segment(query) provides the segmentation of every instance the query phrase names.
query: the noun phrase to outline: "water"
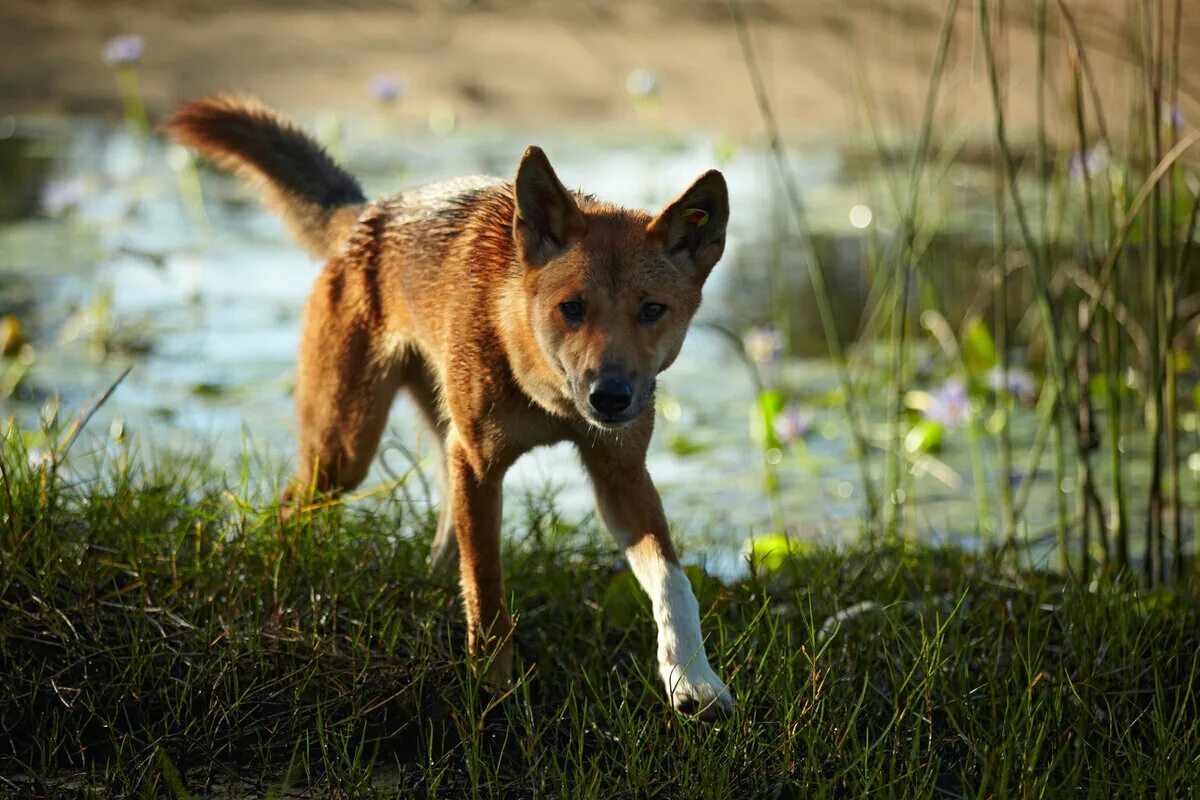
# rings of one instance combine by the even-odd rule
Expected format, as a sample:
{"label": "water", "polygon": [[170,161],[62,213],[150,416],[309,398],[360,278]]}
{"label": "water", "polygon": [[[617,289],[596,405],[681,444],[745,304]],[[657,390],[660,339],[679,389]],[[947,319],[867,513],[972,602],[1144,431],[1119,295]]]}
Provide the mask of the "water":
{"label": "water", "polygon": [[[123,130],[84,120],[13,124],[0,141],[0,313],[18,317],[34,351],[17,389],[0,398],[0,416],[13,415],[30,429],[54,396],[69,415],[130,364],[134,369],[89,427],[91,447],[103,447],[113,435],[132,435],[156,449],[203,449],[233,469],[249,451],[260,474],[274,481],[295,455],[291,396],[300,309],[320,266],[301,251],[249,190],[227,177],[203,171],[204,216],[184,202],[179,157],[154,140],[144,148]],[[648,142],[561,135],[540,138],[564,182],[620,203],[652,209],[663,206],[701,172],[719,162],[730,186],[732,215],[727,254],[706,288],[706,303],[675,366],[661,378],[660,418],[649,464],[687,551],[721,573],[735,571],[746,537],[773,528],[764,485],[764,455],[749,433],[756,392],[747,363],[714,325],[742,332],[782,308],[792,321],[788,336],[794,350],[809,354],[771,366],[766,374],[795,398],[809,432],[777,454],[786,526],[793,537],[839,541],[857,535],[865,502],[830,366],[819,356],[816,317],[773,172],[764,152],[734,152],[706,138]],[[511,174],[529,138],[513,134],[412,134],[370,119],[343,123],[325,139],[373,195],[462,174]],[[862,264],[869,238],[850,224],[849,209],[870,202],[872,177],[851,152],[821,147],[792,160],[830,273],[842,331],[849,335],[858,327],[868,288]],[[922,535],[973,544],[979,528],[966,435],[950,428],[943,449],[910,489],[918,497],[909,526]],[[590,491],[568,447],[537,450],[517,464],[507,482],[511,490],[554,488],[567,515],[578,518],[591,511]],[[960,250],[984,247],[989,228],[978,223],[990,203],[990,189],[953,176],[948,189],[958,209],[946,215],[944,240]],[[393,412],[382,458],[365,485],[370,488],[405,468],[408,449],[428,468],[430,448],[405,400]],[[1038,472],[1029,515],[1039,526],[1052,521],[1053,483]],[[1031,412],[1018,413],[1015,429],[1018,468],[1033,432]],[[872,441],[886,438],[881,403],[869,403]],[[988,487],[995,487],[995,453],[987,447]],[[886,212],[875,208],[873,227],[886,233]],[[879,484],[880,458],[871,462]]]}

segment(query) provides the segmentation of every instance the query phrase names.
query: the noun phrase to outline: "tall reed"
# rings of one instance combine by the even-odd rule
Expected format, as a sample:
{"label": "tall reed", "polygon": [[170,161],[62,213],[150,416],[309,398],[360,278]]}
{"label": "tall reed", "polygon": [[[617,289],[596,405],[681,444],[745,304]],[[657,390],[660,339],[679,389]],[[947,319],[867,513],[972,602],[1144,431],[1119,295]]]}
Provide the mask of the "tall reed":
{"label": "tall reed", "polygon": [[[1141,85],[1120,117],[1134,121],[1117,139],[1109,125],[1111,92],[1094,67],[1071,0],[1030,0],[1032,16],[997,0],[974,0],[972,41],[963,41],[958,1],[945,2],[919,126],[902,185],[887,186],[897,206],[897,223],[880,243],[881,262],[857,339],[846,346],[851,355],[881,338],[888,347],[883,371],[860,380],[881,387],[887,430],[876,439],[883,456],[882,530],[896,537],[914,493],[902,491],[912,466],[904,449],[910,430],[904,402],[914,388],[910,354],[922,332],[908,323],[914,313],[937,323],[925,326],[949,362],[943,367],[966,382],[979,380],[963,369],[969,319],[930,275],[921,239],[942,222],[926,212],[926,198],[941,178],[928,161],[945,135],[935,122],[936,101],[955,54],[971,48],[990,100],[994,184],[991,267],[980,277],[996,344],[989,425],[977,426],[973,410],[967,416],[980,530],[985,546],[1017,551],[1019,531],[1037,530],[1029,501],[1048,445],[1052,458],[1055,549],[1061,568],[1083,578],[1127,579],[1136,563],[1146,583],[1186,579],[1188,514],[1183,493],[1181,402],[1195,384],[1177,354],[1196,345],[1196,325],[1181,317],[1182,299],[1198,288],[1190,276],[1200,199],[1194,193],[1196,165],[1184,159],[1200,133],[1181,127],[1178,109],[1185,9],[1181,0],[1138,0],[1126,9],[1133,24],[1125,68]],[[1030,24],[1036,53],[1034,129],[1014,135],[1005,95],[1007,38]],[[1027,349],[1043,374],[1034,435],[1026,454],[1016,455],[1011,425],[1019,411],[1011,388],[1018,348]],[[730,6],[779,170],[786,171],[785,149],[759,71],[739,1]],[[823,326],[848,397],[855,401],[843,350],[831,323]],[[805,253],[824,324],[828,307],[824,270]],[[864,444],[862,410],[853,401],[847,408],[853,440],[861,454]],[[1129,459],[1145,442],[1149,479],[1134,481]],[[1051,111],[1046,100],[1052,87],[1069,101],[1061,111]],[[1032,316],[1012,317],[1009,310],[1024,297],[1032,301]],[[787,176],[789,203],[799,213],[799,191]],[[867,111],[878,144],[878,114]]]}

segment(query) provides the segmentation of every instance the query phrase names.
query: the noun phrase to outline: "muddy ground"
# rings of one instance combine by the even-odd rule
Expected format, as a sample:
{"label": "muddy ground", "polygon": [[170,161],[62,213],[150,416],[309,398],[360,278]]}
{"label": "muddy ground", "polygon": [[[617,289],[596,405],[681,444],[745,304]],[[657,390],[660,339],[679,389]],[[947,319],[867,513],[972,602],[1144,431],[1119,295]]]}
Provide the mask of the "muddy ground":
{"label": "muddy ground", "polygon": [[[409,89],[394,113],[417,125],[450,111],[461,125],[514,129],[613,128],[652,124],[674,131],[706,131],[743,140],[761,135],[763,128],[726,0],[479,0],[326,2],[269,0],[190,2],[182,0],[5,0],[0,9],[0,113],[118,113],[115,81],[100,56],[106,39],[119,34],[140,34],[146,43],[140,75],[152,116],[160,117],[179,100],[221,90],[246,90],[293,112],[366,109],[374,102],[366,86],[375,74],[403,75]],[[861,133],[872,116],[886,130],[915,128],[946,3],[942,0],[778,0],[742,4],[785,135]],[[1124,0],[1067,0],[1081,30],[1093,70],[1101,82],[1111,127],[1122,129],[1130,120],[1130,99],[1140,86],[1131,44],[1143,21]],[[970,0],[962,0],[939,119],[986,130],[992,115]],[[1009,101],[1014,128],[1027,131],[1034,118],[1034,0],[1007,0],[1004,9]],[[1181,46],[1183,109],[1193,122],[1200,107],[1200,17],[1186,0]],[[1053,120],[1067,118],[1070,62],[1059,12],[1053,11],[1049,67],[1056,77],[1048,101]],[[630,71],[649,69],[662,85],[658,108],[639,112],[625,90]]]}

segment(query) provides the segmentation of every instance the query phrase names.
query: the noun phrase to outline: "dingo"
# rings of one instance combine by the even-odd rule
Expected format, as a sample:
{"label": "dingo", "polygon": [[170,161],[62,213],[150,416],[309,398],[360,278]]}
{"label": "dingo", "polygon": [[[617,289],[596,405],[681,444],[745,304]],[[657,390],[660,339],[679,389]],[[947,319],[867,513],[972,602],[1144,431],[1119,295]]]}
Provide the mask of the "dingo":
{"label": "dingo", "polygon": [[724,250],[728,212],[726,181],[716,170],[705,173],[655,217],[564,189],[542,150],[531,145],[523,155],[514,180],[462,178],[368,202],[357,182],[300,130],[253,99],[217,97],[186,104],[165,127],[171,136],[255,183],[306,249],[327,261],[306,304],[295,396],[301,432],[299,469],[283,503],[308,486],[335,493],[356,486],[368,472],[396,392],[404,387],[442,443],[444,503],[430,559],[435,567],[452,562],[457,549],[471,653],[478,663],[491,658],[486,680],[501,684],[512,677],[511,619],[504,604],[500,543],[502,478],[517,458],[533,447],[566,440],[575,444],[594,485],[599,512],[650,599],[658,629],[658,667],[676,709],[710,718],[732,710],[731,695],[707,662],[696,599],[674,552],[661,502],[644,463],[654,421],[655,377],[675,360],[701,297],[701,287]]}

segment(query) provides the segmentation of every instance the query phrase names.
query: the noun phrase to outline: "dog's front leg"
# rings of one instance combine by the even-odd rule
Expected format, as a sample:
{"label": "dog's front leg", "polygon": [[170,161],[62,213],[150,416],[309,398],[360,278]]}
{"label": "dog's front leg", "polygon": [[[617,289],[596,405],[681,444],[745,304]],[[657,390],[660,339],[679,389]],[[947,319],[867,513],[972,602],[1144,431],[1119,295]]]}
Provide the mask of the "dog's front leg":
{"label": "dog's front leg", "polygon": [[675,554],[658,494],[644,464],[644,452],[631,454],[628,440],[623,447],[581,446],[581,452],[595,488],[599,513],[625,556],[636,579],[649,596],[658,630],[658,666],[673,706],[684,713],[697,713],[707,720],[732,711],[732,698],[727,688],[709,665],[701,632],[698,602]]}
{"label": "dog's front leg", "polygon": [[510,681],[512,668],[511,619],[504,605],[500,539],[503,469],[483,463],[476,453],[451,433],[447,442],[447,466],[455,532],[459,550],[461,585],[468,629],[469,650],[477,668],[484,669],[484,681],[495,687]]}

